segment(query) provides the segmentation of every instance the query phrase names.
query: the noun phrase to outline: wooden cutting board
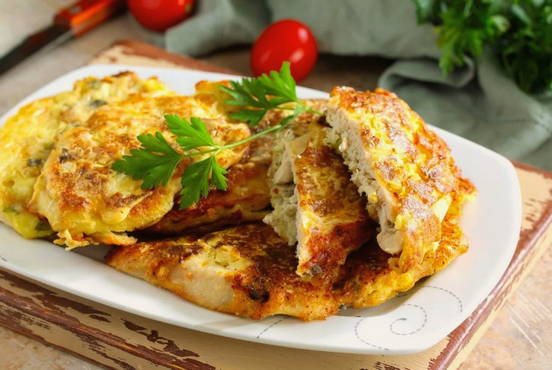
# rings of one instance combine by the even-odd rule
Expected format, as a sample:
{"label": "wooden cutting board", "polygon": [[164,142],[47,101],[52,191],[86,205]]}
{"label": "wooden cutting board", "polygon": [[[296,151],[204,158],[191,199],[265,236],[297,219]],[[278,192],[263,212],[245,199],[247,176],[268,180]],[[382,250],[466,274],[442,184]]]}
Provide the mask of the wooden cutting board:
{"label": "wooden cutting board", "polygon": [[[210,335],[150,320],[92,302],[20,277],[9,271],[0,270],[0,324],[15,331],[83,357],[109,368],[125,369],[144,368],[201,369],[331,369],[436,369],[457,368],[466,358],[506,301],[512,294],[538,258],[552,242],[552,174],[515,162],[521,186],[523,201],[523,221],[519,244],[507,271],[489,296],[470,317],[446,338],[425,352],[404,356],[370,356],[328,353],[291,349],[247,342]],[[189,58],[175,55],[146,44],[124,41],[117,43],[97,56],[91,63],[117,63],[131,65],[173,67],[231,73],[233,72]]]}

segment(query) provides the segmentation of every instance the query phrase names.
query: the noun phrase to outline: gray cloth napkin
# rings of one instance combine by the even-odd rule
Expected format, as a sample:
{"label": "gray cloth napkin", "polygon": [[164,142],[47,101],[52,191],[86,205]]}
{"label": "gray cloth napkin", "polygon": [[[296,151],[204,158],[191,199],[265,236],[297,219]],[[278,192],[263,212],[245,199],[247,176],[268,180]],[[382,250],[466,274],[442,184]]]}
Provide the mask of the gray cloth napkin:
{"label": "gray cloth napkin", "polygon": [[195,16],[168,30],[163,37],[155,40],[170,51],[197,56],[228,45],[252,43],[264,28],[273,21],[286,18],[298,19],[308,25],[316,36],[320,51],[343,55],[375,55],[398,59],[380,78],[379,85],[396,93],[405,100],[430,123],[479,143],[508,157],[552,170],[552,96],[531,96],[523,92],[505,75],[490,53],[486,53],[477,61],[467,59],[466,66],[445,77],[438,66],[439,51],[435,42],[435,34],[431,26],[417,24],[412,0],[201,0]]}

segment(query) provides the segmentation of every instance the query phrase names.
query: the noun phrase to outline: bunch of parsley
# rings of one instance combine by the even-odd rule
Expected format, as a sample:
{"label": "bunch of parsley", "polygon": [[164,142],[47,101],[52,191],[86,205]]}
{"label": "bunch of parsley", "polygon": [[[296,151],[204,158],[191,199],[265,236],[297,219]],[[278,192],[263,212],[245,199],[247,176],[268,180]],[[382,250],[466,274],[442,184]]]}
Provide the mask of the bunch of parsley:
{"label": "bunch of parsley", "polygon": [[268,111],[276,109],[293,111],[278,123],[242,140],[223,145],[217,144],[202,120],[196,117],[184,118],[177,115],[168,115],[164,117],[169,131],[176,137],[177,148],[173,148],[167,141],[161,132],[139,135],[140,148],[130,150],[130,155],[125,155],[113,163],[112,169],[130,176],[134,179],[142,181],[142,189],[150,189],[168,184],[180,162],[196,156],[195,161],[186,167],[181,179],[180,208],[184,209],[193,205],[202,197],[206,197],[212,188],[227,190],[227,172],[216,160],[218,154],[268,134],[281,130],[303,112],[321,113],[307,107],[296,95],[296,83],[291,75],[289,63],[285,62],[279,71],[271,71],[268,75],[264,74],[257,78],[245,78],[240,81],[231,81],[230,87],[218,86],[231,97],[225,103],[241,108],[229,117],[248,123],[252,127],[257,126]]}
{"label": "bunch of parsley", "polygon": [[479,57],[485,47],[491,49],[497,56],[504,70],[517,84],[523,90],[530,93],[539,93],[545,91],[552,91],[552,0],[413,0],[416,6],[417,18],[420,23],[433,23],[437,28],[439,45],[442,51],[440,67],[446,74],[465,63],[465,56]]}

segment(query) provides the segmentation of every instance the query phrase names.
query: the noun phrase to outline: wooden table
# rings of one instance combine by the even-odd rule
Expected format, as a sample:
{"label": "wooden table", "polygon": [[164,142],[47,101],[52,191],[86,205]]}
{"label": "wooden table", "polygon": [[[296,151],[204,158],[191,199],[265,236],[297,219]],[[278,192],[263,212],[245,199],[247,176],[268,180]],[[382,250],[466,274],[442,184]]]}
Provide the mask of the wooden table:
{"label": "wooden table", "polygon": [[[500,304],[481,322],[466,323],[478,328],[472,332],[472,339],[461,343],[457,346],[461,355],[454,358],[450,365],[456,366],[463,362],[462,368],[540,369],[551,363],[552,343],[551,323],[552,315],[545,303],[549,300],[552,253],[550,247],[552,234],[546,227],[534,234],[533,225],[546,226],[544,220],[551,210],[545,201],[552,195],[552,180],[540,173],[531,171],[522,166],[519,171],[524,197],[524,235],[533,237],[539,246],[530,250],[531,257],[517,267],[518,274],[508,290],[500,299]],[[398,367],[420,368],[426,366],[425,359],[420,356],[403,357],[399,362],[391,362],[387,359],[289,350],[261,345],[243,345],[243,342],[227,339],[217,342],[224,344],[226,358],[209,350],[214,337],[206,334],[193,333],[193,342],[171,343],[169,339],[176,329],[156,322],[154,329],[136,324],[145,320],[86,301],[83,306],[66,308],[74,314],[90,308],[102,312],[107,311],[120,322],[129,333],[125,339],[132,343],[153,348],[153,355],[164,357],[155,351],[181,351],[185,348],[195,350],[202,355],[200,360],[225,368],[279,368],[290,354],[297,357],[304,364],[318,364],[317,368],[368,368],[386,363]],[[32,60],[16,69],[12,75],[0,78],[0,110],[4,111],[11,105],[46,81],[75,67],[94,51],[94,47],[103,47],[108,41],[95,36],[87,45],[82,39],[53,52],[59,57],[55,62],[52,55],[44,56],[52,70],[35,70],[37,65]],[[0,328],[0,368],[95,368],[91,364]],[[388,62],[380,59],[322,57],[317,69],[302,85],[327,90],[335,83],[344,83],[360,88],[373,88],[379,72]],[[92,351],[91,357],[102,363],[123,368],[123,363],[116,363],[125,353],[110,352],[110,359],[89,349],[102,347],[97,343],[88,343],[60,326],[54,331],[44,322],[25,322],[30,318],[19,312],[20,331],[31,330],[24,333],[51,342],[58,342],[60,346],[78,353]],[[202,59],[242,73],[248,73],[247,50],[234,49],[218,53]],[[125,18],[106,25],[112,29],[109,38],[120,37],[133,29],[133,23]],[[7,290],[30,289],[26,282],[2,279],[0,287]],[[138,55],[125,55],[138,64],[152,63],[151,58]],[[100,320],[79,318],[83,325],[99,326]],[[18,311],[6,306],[4,300],[0,313]],[[34,291],[35,299],[50,293]],[[57,296],[71,300],[69,295],[54,291]],[[14,327],[14,320],[7,322],[4,315],[4,325]],[[258,361],[249,365],[244,361],[255,357]],[[116,54],[104,54],[101,58],[115,58]],[[134,365],[153,366],[151,362],[141,362]],[[437,348],[431,356],[438,358],[440,352]],[[230,359],[234,364],[240,363],[244,366],[228,366]],[[35,308],[46,312],[48,307],[39,306]],[[59,63],[62,54],[65,63]],[[170,355],[163,361],[172,361]]]}

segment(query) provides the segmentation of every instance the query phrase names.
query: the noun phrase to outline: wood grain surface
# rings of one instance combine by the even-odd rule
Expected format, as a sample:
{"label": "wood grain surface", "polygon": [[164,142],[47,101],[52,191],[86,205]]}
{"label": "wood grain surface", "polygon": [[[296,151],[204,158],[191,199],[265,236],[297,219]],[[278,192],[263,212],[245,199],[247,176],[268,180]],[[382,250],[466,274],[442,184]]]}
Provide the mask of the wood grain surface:
{"label": "wood grain surface", "polygon": [[[523,197],[523,221],[520,241],[508,270],[490,295],[466,321],[446,338],[428,351],[409,356],[368,356],[328,353],[290,349],[246,342],[196,332],[143,318],[94,303],[19,277],[7,271],[0,271],[0,324],[25,335],[61,348],[109,368],[131,369],[135,368],[236,369],[362,369],[434,369],[457,368],[463,362],[491,324],[508,298],[512,296],[524,277],[552,242],[552,175],[521,164],[516,164]],[[172,55],[148,45],[125,41],[116,44],[96,57],[92,62],[174,67],[229,72],[188,58]]]}

